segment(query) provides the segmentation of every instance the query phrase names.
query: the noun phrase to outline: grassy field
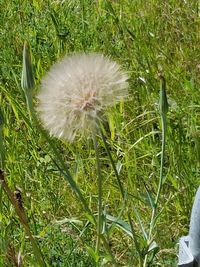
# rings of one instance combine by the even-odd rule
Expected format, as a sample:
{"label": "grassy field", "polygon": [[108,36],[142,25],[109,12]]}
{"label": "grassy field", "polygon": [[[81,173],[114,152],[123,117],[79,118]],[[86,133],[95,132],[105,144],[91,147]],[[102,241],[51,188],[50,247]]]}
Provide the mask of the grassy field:
{"label": "grassy field", "polygon": [[[38,259],[37,254],[5,191],[1,188],[0,195],[0,266],[76,266],[80,267],[99,266],[176,266],[178,249],[177,243],[180,237],[187,234],[191,209],[195,194],[199,185],[200,161],[200,100],[199,96],[200,74],[200,14],[198,1],[192,0],[146,1],[138,0],[102,1],[76,0],[56,1],[38,0],[26,1],[18,0],[0,1],[0,48],[0,108],[1,112],[0,127],[1,168],[5,171],[7,184],[12,191],[20,190],[31,233],[43,256],[43,264]],[[103,141],[99,138],[99,147],[103,186],[104,230],[103,235],[108,242],[108,247],[102,242],[99,252],[95,250],[96,236],[96,227],[89,213],[84,209],[82,204],[67,181],[66,168],[68,167],[92,214],[96,219],[98,198],[97,177],[94,148],[91,138],[81,138],[72,143],[47,137],[38,124],[30,121],[24,93],[21,87],[22,57],[23,46],[25,39],[31,44],[35,81],[34,96],[40,88],[41,79],[51,66],[65,55],[74,52],[98,52],[108,56],[120,64],[129,76],[129,98],[109,110],[105,127],[105,134],[109,150],[112,156],[126,195],[126,202],[122,197]],[[169,107],[167,115],[167,131],[163,183],[156,211],[156,223],[151,230],[152,213],[158,189],[161,163],[162,128],[160,113],[158,106],[160,85],[159,72],[166,78]],[[112,222],[110,215],[123,221]],[[22,261],[22,265],[16,262],[17,257]]]}

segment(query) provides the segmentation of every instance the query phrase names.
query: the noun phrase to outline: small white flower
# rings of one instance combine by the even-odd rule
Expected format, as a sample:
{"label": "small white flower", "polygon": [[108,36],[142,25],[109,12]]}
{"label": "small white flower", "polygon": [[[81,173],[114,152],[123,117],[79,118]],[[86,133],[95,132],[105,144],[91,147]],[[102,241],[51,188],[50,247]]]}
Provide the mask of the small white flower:
{"label": "small white flower", "polygon": [[83,133],[92,128],[95,124],[96,118],[100,119],[99,116],[100,112],[105,108],[114,104],[119,101],[127,95],[127,89],[128,85],[127,80],[127,75],[122,72],[118,64],[99,54],[79,54],[66,57],[60,62],[54,65],[42,81],[42,87],[37,97],[39,99],[39,103],[37,109],[44,126],[53,136],[71,141],[73,141],[77,132]]}

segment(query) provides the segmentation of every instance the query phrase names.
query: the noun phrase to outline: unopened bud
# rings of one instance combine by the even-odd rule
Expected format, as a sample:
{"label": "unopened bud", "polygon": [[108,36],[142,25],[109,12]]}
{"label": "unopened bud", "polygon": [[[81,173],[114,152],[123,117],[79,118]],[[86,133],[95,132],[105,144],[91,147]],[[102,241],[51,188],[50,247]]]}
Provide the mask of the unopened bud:
{"label": "unopened bud", "polygon": [[30,47],[27,41],[25,41],[23,51],[23,68],[22,72],[21,85],[22,89],[26,92],[26,90],[31,90],[34,86],[35,85],[34,82],[33,70],[31,56],[31,52]]}

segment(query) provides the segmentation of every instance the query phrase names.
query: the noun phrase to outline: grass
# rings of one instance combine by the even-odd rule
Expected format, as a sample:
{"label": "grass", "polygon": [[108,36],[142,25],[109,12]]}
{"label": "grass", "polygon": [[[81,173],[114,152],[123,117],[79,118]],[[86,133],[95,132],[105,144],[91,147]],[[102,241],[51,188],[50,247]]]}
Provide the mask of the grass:
{"label": "grass", "polygon": [[[109,111],[108,122],[105,126],[105,134],[109,148],[125,190],[127,199],[124,203],[112,166],[109,161],[103,141],[98,140],[102,174],[103,206],[107,213],[122,220],[121,226],[109,218],[106,225],[110,248],[119,266],[141,266],[148,245],[145,240],[145,234],[149,232],[152,211],[151,200],[155,200],[159,182],[161,142],[161,121],[158,107],[160,82],[157,74],[162,73],[166,79],[169,104],[167,137],[164,164],[164,182],[157,208],[158,215],[157,223],[152,232],[152,236],[157,245],[153,251],[148,254],[146,266],[177,266],[177,243],[180,237],[188,233],[189,218],[195,193],[199,185],[200,149],[199,134],[200,116],[199,85],[200,81],[199,66],[200,59],[199,36],[200,19],[198,1],[179,1],[171,0],[166,3],[154,0],[148,1],[133,1],[129,0],[113,1],[31,1],[0,1],[1,48],[0,59],[0,107],[4,120],[2,136],[5,152],[4,168],[8,185],[14,192],[18,186],[22,195],[24,208],[29,220],[31,232],[38,244],[48,266],[95,266],[95,257],[100,256],[102,260],[108,259],[108,253],[102,248],[99,255],[95,255],[95,228],[89,215],[85,211],[58,168],[55,153],[38,127],[30,122],[24,94],[21,88],[22,55],[24,41],[28,39],[32,49],[36,87],[34,93],[39,89],[42,76],[47,72],[51,65],[65,55],[75,51],[98,52],[108,55],[122,65],[130,76],[129,99]],[[51,139],[64,163],[68,165],[69,169],[94,215],[98,212],[97,172],[95,166],[95,152],[91,140],[78,140],[73,144],[56,140]],[[14,258],[20,251],[24,266],[38,266],[30,243],[7,196],[1,189],[0,194],[0,266],[14,266]],[[112,266],[108,261],[107,266]]]}

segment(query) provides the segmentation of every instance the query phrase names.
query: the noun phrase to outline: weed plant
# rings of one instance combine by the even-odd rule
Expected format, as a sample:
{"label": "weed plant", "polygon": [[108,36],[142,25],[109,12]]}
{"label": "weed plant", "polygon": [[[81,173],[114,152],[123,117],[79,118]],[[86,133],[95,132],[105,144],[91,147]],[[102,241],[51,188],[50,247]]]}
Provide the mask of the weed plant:
{"label": "weed plant", "polygon": [[[91,1],[87,0],[73,1],[25,1],[0,1],[1,48],[0,59],[0,151],[1,168],[5,172],[1,181],[5,180],[8,191],[3,181],[0,192],[0,266],[25,266],[144,266],[177,266],[177,243],[180,237],[188,232],[189,218],[195,192],[199,184],[200,150],[199,133],[199,121],[200,105],[199,98],[200,68],[199,1],[135,1],[131,0],[109,1]],[[121,103],[110,109],[102,131],[98,136],[98,158],[100,162],[102,181],[102,204],[103,236],[99,249],[95,251],[96,239],[96,231],[95,218],[97,218],[99,199],[97,181],[96,156],[92,138],[79,139],[72,143],[50,138],[35,118],[30,118],[30,105],[27,107],[27,96],[21,87],[22,57],[24,40],[28,40],[32,50],[32,60],[35,85],[33,92],[33,105],[36,105],[35,96],[40,87],[41,79],[53,64],[65,55],[74,52],[98,52],[107,55],[120,64],[129,74],[129,96],[127,101]],[[16,207],[18,191],[22,199],[23,211],[27,218],[28,224],[22,222]],[[159,97],[160,85],[163,97],[166,88],[169,106],[168,113],[159,107],[167,100]],[[124,196],[121,191],[116,176],[120,179],[124,190]],[[83,198],[77,198],[77,189]],[[164,126],[167,118],[167,132]],[[73,178],[70,185],[70,174]]]}

